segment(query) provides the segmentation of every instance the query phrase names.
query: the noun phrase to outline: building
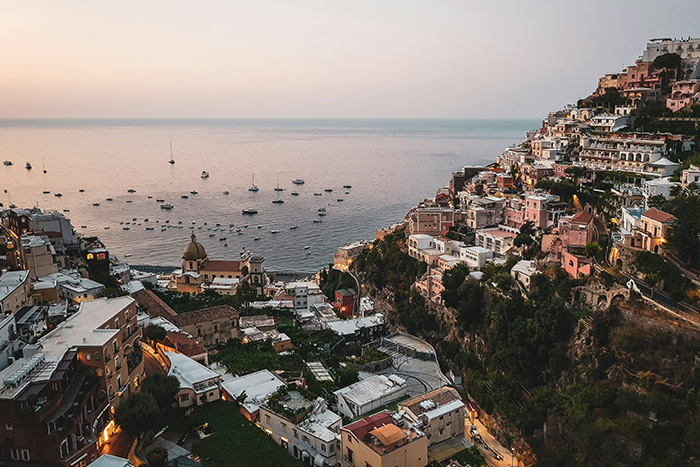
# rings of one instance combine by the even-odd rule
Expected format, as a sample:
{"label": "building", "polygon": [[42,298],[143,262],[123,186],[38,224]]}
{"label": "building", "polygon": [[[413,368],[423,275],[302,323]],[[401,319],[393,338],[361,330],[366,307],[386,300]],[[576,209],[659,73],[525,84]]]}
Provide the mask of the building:
{"label": "building", "polygon": [[478,230],[475,237],[475,244],[478,246],[490,251],[497,256],[506,256],[514,247],[514,241],[517,234],[512,231],[499,228],[488,229]]}
{"label": "building", "polygon": [[460,248],[459,255],[460,260],[465,263],[471,268],[476,269],[480,269],[489,261],[493,259],[493,251],[479,246],[467,246]]}
{"label": "building", "polygon": [[165,352],[165,356],[170,362],[170,367],[168,375],[176,377],[180,384],[180,388],[176,398],[176,402],[178,407],[200,406],[206,403],[220,399],[221,395],[219,385],[221,376],[214,371],[190,358],[185,355],[175,352]]}
{"label": "building", "polygon": [[340,414],[352,418],[357,417],[379,408],[403,397],[406,395],[407,388],[405,380],[396,375],[374,375],[333,392],[337,399],[337,409]]}
{"label": "building", "polygon": [[286,383],[280,377],[266,369],[236,377],[229,375],[224,375],[221,383],[222,399],[229,401],[233,401],[245,393],[246,397],[240,407],[240,412],[249,420],[254,423],[259,422],[259,412],[260,406],[264,404],[271,395],[275,393],[281,388],[285,387]]}
{"label": "building", "polygon": [[212,346],[225,343],[230,339],[240,337],[239,326],[239,312],[230,306],[223,305],[179,314],[167,318],[180,329],[196,338],[206,346]]}
{"label": "building", "polygon": [[356,242],[345,246],[340,247],[334,255],[334,267],[344,270],[348,270],[355,259],[359,256],[361,252],[368,248],[370,244],[364,240],[360,242]]}
{"label": "building", "polygon": [[14,362],[16,355],[21,349],[24,343],[18,339],[19,336],[16,322],[15,315],[0,315],[2,318],[0,321],[0,370],[7,368],[10,364]]}
{"label": "building", "polygon": [[93,462],[89,464],[92,467],[135,467],[126,459],[118,457],[108,454],[103,454]]}
{"label": "building", "polygon": [[335,291],[335,300],[333,305],[342,315],[351,316],[355,316],[357,297],[357,292],[353,289],[339,289]]}
{"label": "building", "polygon": [[700,38],[677,39],[665,38],[657,38],[655,39],[650,39],[642,56],[642,60],[646,62],[653,62],[655,58],[661,55],[669,53],[677,53],[684,59],[700,59]]}
{"label": "building", "polygon": [[304,281],[297,281],[285,284],[284,288],[286,293],[294,299],[294,306],[295,310],[308,310],[311,306],[324,303],[328,300],[327,299],[316,282]]}
{"label": "building", "polygon": [[31,290],[29,275],[29,271],[7,271],[0,275],[0,313],[11,314],[17,311],[24,306],[30,304]]}
{"label": "building", "polygon": [[643,180],[642,183],[642,191],[646,199],[653,196],[662,196],[667,199],[671,197],[671,191],[673,187],[678,185],[678,183],[670,181],[670,178],[657,178],[659,179]]}
{"label": "building", "polygon": [[453,388],[443,387],[399,403],[397,410],[406,414],[411,421],[419,425],[421,431],[426,434],[429,446],[457,437],[464,436],[464,432],[466,408],[457,391]]}
{"label": "building", "polygon": [[655,253],[659,253],[664,247],[669,230],[675,218],[673,215],[654,208],[646,210],[642,208],[623,208],[623,216],[621,228],[623,245],[633,248],[645,250]]}
{"label": "building", "polygon": [[671,96],[666,101],[666,107],[672,111],[675,112],[684,108],[689,105],[700,101],[700,80],[696,80],[678,81],[674,83],[672,87]]}
{"label": "building", "polygon": [[387,334],[386,326],[383,314],[378,313],[374,315],[352,319],[331,321],[326,323],[328,329],[332,330],[338,335],[343,337],[345,343],[352,343],[362,345],[380,338]]}
{"label": "building", "polygon": [[408,235],[423,234],[434,236],[439,236],[445,233],[462,218],[460,214],[452,208],[432,207],[420,207],[420,206],[410,211],[408,217]]}
{"label": "building", "polygon": [[56,233],[60,234],[62,242],[68,253],[75,254],[79,253],[80,249],[80,240],[70,221],[61,213],[56,211],[44,212],[39,208],[25,209],[20,209],[16,208],[8,210],[8,226],[17,236],[21,236],[31,232],[37,235]]}
{"label": "building", "polygon": [[700,184],[700,167],[692,165],[689,168],[682,170],[681,183],[684,188],[693,183]]}
{"label": "building", "polygon": [[439,304],[443,304],[442,292],[445,290],[442,280],[442,274],[429,267],[426,273],[412,285],[425,299],[426,299]]}
{"label": "building", "polygon": [[393,416],[389,412],[383,411],[345,426],[341,429],[342,467],[370,466],[375,467],[425,467],[428,463],[428,440],[423,432],[407,423],[397,416]]}
{"label": "building", "polygon": [[[205,366],[209,367],[208,352],[204,345],[188,334],[182,332],[169,330],[166,329],[166,338],[157,346],[165,351],[180,353]],[[141,324],[141,319],[138,323]]]}
{"label": "building", "polygon": [[295,458],[307,465],[312,465],[320,467],[333,467],[337,465],[339,456],[340,432],[342,421],[341,417],[329,410],[321,397],[313,401],[307,399],[297,391],[292,390],[277,393],[269,397],[266,403],[259,408],[260,417],[259,424],[262,429]]}
{"label": "building", "polygon": [[523,285],[527,290],[529,287],[533,276],[538,273],[534,266],[534,262],[529,260],[521,260],[515,264],[511,270],[511,277]]}
{"label": "building", "polygon": [[18,335],[26,342],[31,343],[47,329],[48,307],[44,306],[25,306],[15,313],[14,317],[16,322],[16,330]]}
{"label": "building", "polygon": [[82,277],[77,270],[66,270],[59,272],[37,278],[39,283],[52,284],[56,289],[59,298],[70,300],[76,303],[96,298],[104,289],[104,285],[100,283],[90,279]]}
{"label": "building", "polygon": [[39,277],[58,272],[58,265],[57,256],[52,244],[46,236],[26,235],[21,237],[21,241],[25,266],[30,272],[31,279],[35,280]]}

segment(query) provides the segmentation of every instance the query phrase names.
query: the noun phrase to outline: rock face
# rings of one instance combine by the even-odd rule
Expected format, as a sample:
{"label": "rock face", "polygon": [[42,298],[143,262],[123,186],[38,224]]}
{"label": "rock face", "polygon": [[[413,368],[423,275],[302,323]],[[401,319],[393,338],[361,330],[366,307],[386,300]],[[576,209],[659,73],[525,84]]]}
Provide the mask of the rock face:
{"label": "rock face", "polygon": [[602,311],[607,309],[615,302],[629,299],[630,292],[628,288],[618,287],[609,289],[601,284],[591,284],[571,289],[573,292],[573,302],[596,311]]}

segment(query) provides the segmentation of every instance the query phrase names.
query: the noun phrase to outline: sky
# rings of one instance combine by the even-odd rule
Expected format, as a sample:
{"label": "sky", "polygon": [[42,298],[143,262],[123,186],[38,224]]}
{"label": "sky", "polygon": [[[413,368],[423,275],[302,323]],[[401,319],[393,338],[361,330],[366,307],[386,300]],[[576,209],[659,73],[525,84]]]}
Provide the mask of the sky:
{"label": "sky", "polygon": [[651,37],[700,37],[700,0],[595,0],[577,1],[509,0],[214,0],[202,1],[180,0],[0,0],[0,118],[538,118],[593,92],[599,76],[634,63]]}

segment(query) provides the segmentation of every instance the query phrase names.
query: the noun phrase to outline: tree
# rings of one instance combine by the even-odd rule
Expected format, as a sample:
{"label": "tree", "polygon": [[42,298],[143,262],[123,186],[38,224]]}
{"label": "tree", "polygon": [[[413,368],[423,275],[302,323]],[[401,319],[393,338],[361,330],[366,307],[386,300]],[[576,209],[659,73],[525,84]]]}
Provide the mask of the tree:
{"label": "tree", "polygon": [[146,458],[150,467],[163,467],[167,465],[168,456],[168,452],[164,447],[157,447],[147,454]]}
{"label": "tree", "polygon": [[663,210],[664,207],[666,203],[666,198],[662,195],[654,195],[649,198],[647,202],[648,206],[649,207]]}
{"label": "tree", "polygon": [[257,298],[257,290],[254,286],[247,282],[241,282],[236,290],[236,297],[238,300],[239,305],[247,309],[249,303]]}
{"label": "tree", "polygon": [[161,413],[157,403],[153,396],[149,393],[143,391],[138,393],[133,394],[120,403],[115,412],[114,417],[116,423],[127,433],[137,438],[148,432],[159,427]]}
{"label": "tree", "polygon": [[591,241],[586,243],[585,247],[586,255],[591,258],[592,258],[599,254],[602,249],[598,242],[594,241]]}
{"label": "tree", "polygon": [[671,70],[677,70],[681,63],[681,56],[675,53],[665,53],[667,54],[662,54],[656,57],[653,62],[653,67],[658,70],[664,69]]}
{"label": "tree", "polygon": [[143,329],[143,337],[151,342],[156,342],[164,340],[166,336],[166,331],[163,327],[156,325],[150,324]]}
{"label": "tree", "polygon": [[667,247],[676,250],[682,258],[690,264],[699,264],[700,260],[700,186],[695,184],[691,184],[675,197],[669,204],[670,212],[676,217],[672,223],[668,238]]}
{"label": "tree", "polygon": [[162,411],[171,407],[175,397],[179,391],[180,385],[178,379],[173,376],[169,376],[162,374],[156,373],[145,378],[142,384],[142,391],[151,395],[154,399],[158,408]]}
{"label": "tree", "polygon": [[587,170],[585,167],[572,166],[565,169],[565,173],[571,177],[576,185],[578,185],[580,178],[586,174]]}
{"label": "tree", "polygon": [[521,226],[519,235],[516,236],[514,240],[514,244],[517,248],[523,245],[527,246],[531,245],[534,241],[532,237],[535,232],[534,225],[532,221],[528,221]]}

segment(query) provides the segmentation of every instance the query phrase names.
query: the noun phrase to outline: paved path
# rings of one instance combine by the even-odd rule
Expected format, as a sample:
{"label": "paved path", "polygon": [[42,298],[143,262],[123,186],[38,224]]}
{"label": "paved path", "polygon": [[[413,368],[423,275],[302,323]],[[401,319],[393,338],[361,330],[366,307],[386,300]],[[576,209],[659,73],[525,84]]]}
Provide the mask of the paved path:
{"label": "paved path", "polygon": [[[470,428],[470,422],[468,418],[465,422],[465,433],[467,437],[475,445],[486,460],[488,464],[494,467],[498,467],[521,466],[518,460],[514,458],[510,450],[502,445],[488,431],[478,419],[473,422],[483,442],[482,443],[476,442],[475,438],[472,434]],[[498,453],[499,458],[497,458],[495,453]]]}

